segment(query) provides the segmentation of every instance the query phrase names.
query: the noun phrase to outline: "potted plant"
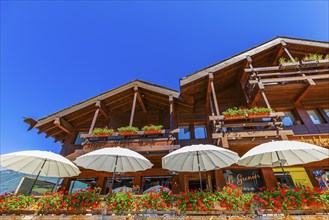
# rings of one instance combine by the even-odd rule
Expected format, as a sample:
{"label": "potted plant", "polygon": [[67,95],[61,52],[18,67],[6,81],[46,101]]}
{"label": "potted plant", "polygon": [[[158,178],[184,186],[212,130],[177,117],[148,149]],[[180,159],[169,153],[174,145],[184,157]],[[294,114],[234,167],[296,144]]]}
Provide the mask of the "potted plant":
{"label": "potted plant", "polygon": [[246,116],[246,109],[242,107],[239,108],[235,107],[234,108],[230,108],[223,112],[222,113],[225,117],[226,120],[237,119],[244,119]]}
{"label": "potted plant", "polygon": [[248,116],[248,118],[260,118],[269,117],[271,112],[274,112],[273,109],[269,108],[259,107],[255,107],[247,110]]}
{"label": "potted plant", "polygon": [[136,135],[139,130],[137,127],[129,126],[124,126],[126,127],[122,127],[118,128],[118,130],[120,134],[120,135],[125,136],[127,136]]}
{"label": "potted plant", "polygon": [[145,126],[141,129],[144,131],[144,134],[152,135],[153,134],[157,134],[161,133],[161,129],[163,128],[163,125],[156,125],[150,124]]}
{"label": "potted plant", "polygon": [[97,137],[107,137],[113,135],[114,131],[113,129],[110,129],[106,127],[104,128],[94,128],[92,132],[93,135]]}

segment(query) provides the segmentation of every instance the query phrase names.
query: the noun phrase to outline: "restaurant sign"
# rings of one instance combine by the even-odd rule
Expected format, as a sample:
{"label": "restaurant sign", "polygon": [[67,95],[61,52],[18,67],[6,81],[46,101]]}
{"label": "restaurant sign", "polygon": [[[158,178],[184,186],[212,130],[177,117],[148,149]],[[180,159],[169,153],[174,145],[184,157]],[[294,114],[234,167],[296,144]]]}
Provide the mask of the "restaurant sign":
{"label": "restaurant sign", "polygon": [[245,193],[252,192],[258,192],[260,187],[264,186],[261,170],[257,169],[250,170],[248,169],[226,169],[225,171],[224,169],[224,174],[225,180],[227,184],[233,184],[237,186],[237,187],[241,187],[243,192]]}

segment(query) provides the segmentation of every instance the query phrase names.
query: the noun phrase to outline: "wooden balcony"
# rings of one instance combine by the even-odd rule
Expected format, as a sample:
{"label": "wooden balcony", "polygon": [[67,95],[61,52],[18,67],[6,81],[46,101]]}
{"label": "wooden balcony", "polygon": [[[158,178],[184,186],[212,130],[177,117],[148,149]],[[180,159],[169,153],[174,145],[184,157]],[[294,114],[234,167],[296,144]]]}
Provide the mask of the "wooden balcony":
{"label": "wooden balcony", "polygon": [[87,152],[107,147],[114,147],[118,146],[126,148],[133,150],[137,152],[170,152],[181,147],[176,144],[176,135],[179,131],[179,129],[163,129],[160,133],[156,134],[147,134],[143,131],[139,131],[136,135],[127,136],[123,136],[116,132],[110,136],[106,137],[98,137],[94,135],[90,134],[83,134],[79,137],[87,139],[83,144],[83,151]]}
{"label": "wooden balcony", "polygon": [[279,117],[285,116],[283,112],[275,112],[266,117],[257,117],[249,118],[247,117],[239,119],[225,119],[224,115],[216,116],[210,116],[209,119],[215,121],[216,128],[212,136],[213,139],[219,140],[218,143],[221,142],[223,147],[228,148],[228,141],[230,140],[246,138],[257,138],[280,137],[285,140],[287,135],[294,135],[293,131],[289,130],[282,130],[283,122],[278,121]]}

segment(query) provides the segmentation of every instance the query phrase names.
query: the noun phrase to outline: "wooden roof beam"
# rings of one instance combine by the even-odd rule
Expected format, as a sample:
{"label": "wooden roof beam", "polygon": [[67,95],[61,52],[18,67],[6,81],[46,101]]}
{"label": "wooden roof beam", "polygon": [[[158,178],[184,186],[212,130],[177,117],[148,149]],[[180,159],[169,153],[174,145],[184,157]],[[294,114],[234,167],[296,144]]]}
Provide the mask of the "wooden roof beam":
{"label": "wooden roof beam", "polygon": [[105,120],[109,120],[109,111],[108,109],[101,100],[98,100],[95,105],[100,111],[100,113],[107,119]]}
{"label": "wooden roof beam", "polygon": [[294,102],[295,105],[300,103],[304,97],[308,95],[311,90],[316,84],[312,79],[308,78],[307,79],[307,84],[308,84],[298,97]]}
{"label": "wooden roof beam", "polygon": [[208,79],[207,89],[206,96],[206,104],[205,102],[206,106],[205,104],[206,109],[206,113],[208,113],[210,109],[210,105],[211,93],[212,89],[211,91],[211,81],[213,81],[213,74],[210,74],[209,72]]}
{"label": "wooden roof beam", "polygon": [[139,104],[140,104],[142,109],[145,114],[147,113],[147,110],[143,101],[142,96],[138,88],[138,86],[135,86],[134,88],[134,92],[137,92],[137,97]]}
{"label": "wooden roof beam", "polygon": [[23,121],[28,124],[29,124],[29,126],[28,131],[34,128],[34,127],[37,123],[37,121],[32,118],[24,117],[23,116]]}
{"label": "wooden roof beam", "polygon": [[62,130],[66,132],[67,133],[73,133],[75,129],[74,127],[62,118],[57,117],[57,119],[56,117],[53,123]]}
{"label": "wooden roof beam", "polygon": [[278,46],[278,49],[274,52],[275,58],[273,60],[272,65],[274,65],[278,64],[277,62],[278,60],[282,55],[284,51],[282,43],[281,42],[281,46]]}
{"label": "wooden roof beam", "polygon": [[184,94],[181,93],[180,96],[186,103],[190,104],[194,104],[194,97],[192,95]]}

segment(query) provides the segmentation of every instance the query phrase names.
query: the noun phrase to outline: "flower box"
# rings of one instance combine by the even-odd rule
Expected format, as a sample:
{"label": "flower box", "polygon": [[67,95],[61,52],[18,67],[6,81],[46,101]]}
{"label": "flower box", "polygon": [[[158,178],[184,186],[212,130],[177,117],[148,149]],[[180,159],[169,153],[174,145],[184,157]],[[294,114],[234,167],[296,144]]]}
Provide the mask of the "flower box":
{"label": "flower box", "polygon": [[227,115],[223,115],[225,116],[225,120],[233,120],[244,119],[247,117],[244,115],[233,115],[235,116]]}
{"label": "flower box", "polygon": [[266,113],[253,114],[253,113],[248,114],[248,118],[263,118],[270,117],[270,112],[266,112]]}
{"label": "flower box", "polygon": [[153,135],[162,133],[161,132],[161,130],[144,130],[144,134],[149,135]]}
{"label": "flower box", "polygon": [[137,135],[137,132],[133,131],[122,131],[118,133],[122,136],[130,136]]}
{"label": "flower box", "polygon": [[109,137],[113,135],[114,134],[94,134],[94,137]]}

